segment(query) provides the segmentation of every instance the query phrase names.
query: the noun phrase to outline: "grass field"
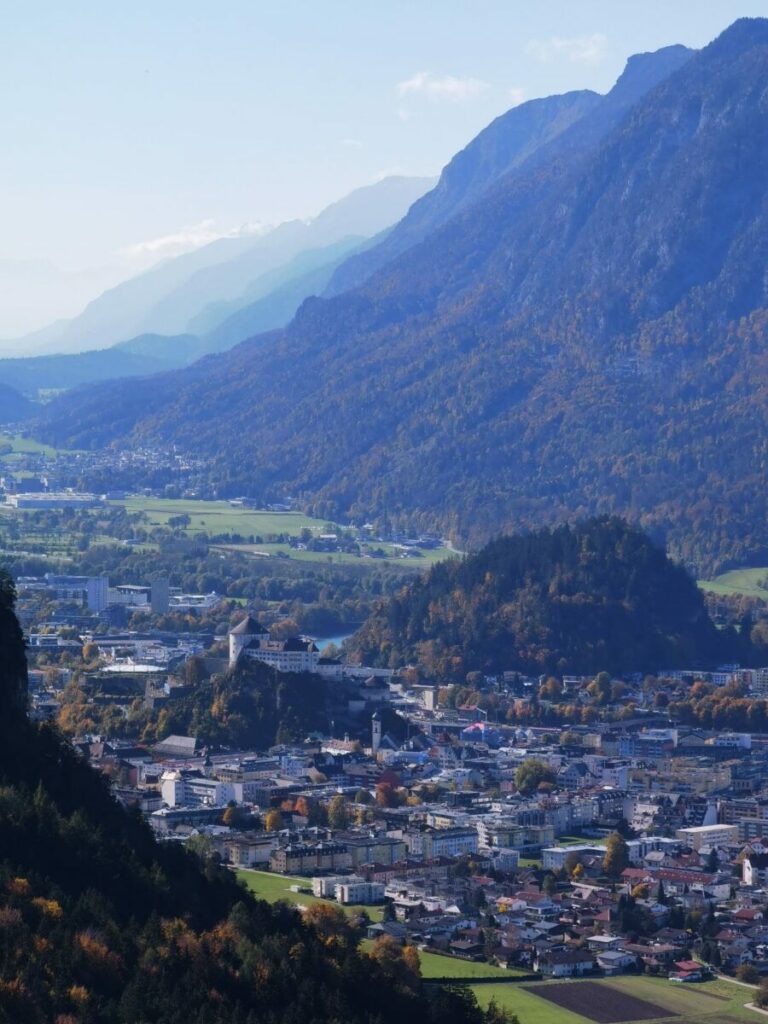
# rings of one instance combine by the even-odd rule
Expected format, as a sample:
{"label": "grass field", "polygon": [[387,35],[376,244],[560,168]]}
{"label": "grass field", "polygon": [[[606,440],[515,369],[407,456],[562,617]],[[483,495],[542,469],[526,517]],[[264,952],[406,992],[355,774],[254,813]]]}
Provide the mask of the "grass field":
{"label": "grass field", "polygon": [[274,513],[233,506],[227,501],[199,501],[150,498],[132,496],[123,500],[110,502],[113,506],[124,506],[129,513],[142,512],[147,513],[151,525],[167,526],[169,517],[187,515],[191,520],[186,532],[194,533],[203,531],[209,534],[237,533],[247,536],[251,535],[268,536],[282,533],[298,537],[303,528],[322,533],[326,522],[295,512]]}
{"label": "grass field", "polygon": [[768,589],[758,585],[768,578],[768,568],[760,568],[742,569],[729,571],[717,577],[713,580],[698,580],[699,588],[725,596],[736,595],[742,595],[759,598],[768,601]]}
{"label": "grass field", "polygon": [[13,451],[6,454],[3,458],[11,458],[17,454],[42,454],[53,458],[57,453],[57,449],[47,445],[40,443],[29,438],[25,438],[15,435],[0,434],[0,446],[11,445]]}
{"label": "grass field", "polygon": [[[326,527],[334,525],[298,512],[267,512],[233,506],[225,501],[197,501],[148,498],[133,496],[123,500],[110,502],[116,506],[121,506],[131,513],[142,512],[148,514],[150,526],[166,526],[170,517],[188,515],[191,523],[183,529],[190,535],[203,531],[211,536],[230,534],[267,538],[281,534],[296,537],[306,528],[316,535],[325,532]],[[389,544],[374,545],[384,549],[389,557],[376,560],[363,559],[354,554],[295,550],[285,543],[263,542],[254,544],[221,544],[221,550],[239,551],[255,556],[288,556],[291,560],[332,564],[396,564],[402,568],[422,569],[445,557],[452,557],[454,553],[443,548],[425,551],[420,558],[406,559],[398,556],[396,547]]]}
{"label": "grass field", "polygon": [[[271,903],[284,901],[300,907],[306,907],[316,903],[338,906],[335,902],[318,898],[310,894],[292,892],[290,886],[299,886],[311,889],[311,881],[306,878],[279,875],[266,872],[250,870],[237,870],[236,874],[257,897]],[[357,914],[364,910],[373,921],[380,921],[382,917],[381,907],[371,906],[350,905],[343,908],[350,915]]]}
{"label": "grass field", "polygon": [[513,977],[517,974],[525,973],[514,969],[507,969],[489,964],[466,961],[433,953],[427,951],[419,950],[422,976],[427,979],[434,978],[452,978],[463,979],[500,977],[500,979]]}
{"label": "grass field", "polygon": [[455,557],[453,553],[444,548],[423,551],[421,558],[404,558],[398,555],[393,545],[384,543],[372,545],[387,551],[387,557],[373,559],[346,552],[323,552],[293,549],[288,544],[272,543],[263,543],[254,545],[247,544],[239,545],[216,545],[216,549],[250,553],[257,557],[267,555],[271,557],[284,555],[295,561],[304,562],[323,562],[327,564],[394,564],[403,569],[423,570],[436,562],[449,557]]}
{"label": "grass field", "polygon": [[[641,1020],[648,1024],[742,1024],[750,1021],[756,1024],[762,1015],[743,1006],[751,999],[748,989],[717,980],[699,984],[677,985],[664,979],[625,976],[597,981],[573,981],[520,984],[479,985],[471,987],[481,1005],[486,1006],[493,1000],[502,1008],[517,1014],[522,1024],[628,1024]],[[554,986],[562,1003],[557,1003],[536,994],[543,989],[552,991]],[[573,1006],[587,1001],[588,1008],[580,1007],[584,1012],[575,1012],[567,1007],[570,1001]],[[641,1015],[637,1000],[648,1005]]]}

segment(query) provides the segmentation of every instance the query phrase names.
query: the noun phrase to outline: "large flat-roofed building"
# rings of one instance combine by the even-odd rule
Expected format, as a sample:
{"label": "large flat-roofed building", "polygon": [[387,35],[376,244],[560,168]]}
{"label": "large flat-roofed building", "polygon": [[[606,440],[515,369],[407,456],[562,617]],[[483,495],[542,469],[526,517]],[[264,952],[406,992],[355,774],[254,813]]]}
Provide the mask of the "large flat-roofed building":
{"label": "large flat-roofed building", "polygon": [[688,846],[697,851],[704,847],[721,846],[728,846],[738,843],[738,827],[734,825],[724,825],[718,824],[677,829],[676,837]]}
{"label": "large flat-roofed building", "polygon": [[98,495],[73,492],[44,492],[42,493],[23,493],[8,495],[7,504],[18,509],[83,509],[99,507],[105,503]]}

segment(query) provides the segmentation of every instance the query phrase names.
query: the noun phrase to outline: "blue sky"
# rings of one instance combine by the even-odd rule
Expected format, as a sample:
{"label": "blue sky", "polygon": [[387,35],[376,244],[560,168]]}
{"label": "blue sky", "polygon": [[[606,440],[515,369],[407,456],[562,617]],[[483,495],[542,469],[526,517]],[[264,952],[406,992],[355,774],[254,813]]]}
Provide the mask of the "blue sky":
{"label": "blue sky", "polygon": [[142,261],[249,222],[272,222],[313,213],[355,187],[388,173],[433,174],[492,118],[520,100],[576,88],[609,89],[630,54],[676,42],[701,47],[737,16],[768,14],[768,1],[745,0],[737,6],[717,0],[540,0],[534,3],[511,0],[387,0],[266,0],[152,0],[29,3],[0,2],[0,89],[4,143],[0,155],[0,200],[3,226],[0,259],[48,259],[67,269],[99,266],[117,259]]}

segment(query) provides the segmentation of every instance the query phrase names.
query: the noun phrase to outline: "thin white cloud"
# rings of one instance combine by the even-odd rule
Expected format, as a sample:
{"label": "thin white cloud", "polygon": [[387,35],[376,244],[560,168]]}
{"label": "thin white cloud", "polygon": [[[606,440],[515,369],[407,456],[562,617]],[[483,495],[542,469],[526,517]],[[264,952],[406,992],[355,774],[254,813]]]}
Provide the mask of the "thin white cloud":
{"label": "thin white cloud", "polygon": [[392,165],[381,170],[376,174],[372,180],[373,185],[391,177],[396,177],[405,175],[408,173],[401,165]]}
{"label": "thin white cloud", "polygon": [[426,71],[419,71],[410,78],[397,84],[396,88],[399,96],[419,95],[434,99],[444,99],[458,101],[474,98],[489,89],[489,83],[473,77],[460,77],[451,75],[439,76]]}
{"label": "thin white cloud", "polygon": [[511,107],[519,105],[525,101],[527,93],[526,89],[522,87],[513,87],[508,90],[507,95],[508,100]]}
{"label": "thin white cloud", "polygon": [[126,246],[118,251],[118,255],[130,259],[140,259],[149,257],[160,258],[177,255],[203,246],[219,239],[263,234],[269,227],[259,223],[251,223],[227,229],[221,229],[213,219],[206,219],[196,224],[186,226],[177,231]]}
{"label": "thin white cloud", "polygon": [[531,40],[527,46],[527,51],[540,61],[546,63],[558,58],[577,63],[592,64],[599,63],[605,55],[607,44],[607,38],[602,32],[593,34],[570,38],[555,36],[545,40]]}
{"label": "thin white cloud", "polygon": [[353,138],[344,138],[341,143],[343,147],[353,149],[359,149],[363,148],[363,144],[360,140]]}

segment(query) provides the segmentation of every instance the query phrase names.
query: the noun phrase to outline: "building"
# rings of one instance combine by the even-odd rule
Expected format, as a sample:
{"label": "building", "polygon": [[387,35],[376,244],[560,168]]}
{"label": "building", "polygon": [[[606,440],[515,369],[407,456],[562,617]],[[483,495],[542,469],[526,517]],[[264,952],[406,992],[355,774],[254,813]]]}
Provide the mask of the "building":
{"label": "building", "polygon": [[574,844],[566,846],[558,846],[547,848],[542,851],[542,868],[546,870],[559,870],[565,867],[569,857],[574,856],[580,859],[587,857],[597,857],[601,859],[605,856],[605,847],[592,844]]}
{"label": "building", "polygon": [[353,866],[368,864],[392,865],[405,858],[407,851],[406,841],[385,835],[344,835],[343,840],[349,850]]}
{"label": "building", "polygon": [[215,840],[215,846],[225,862],[240,867],[267,867],[272,854],[278,846],[278,836],[274,833],[242,833]]}
{"label": "building", "polygon": [[543,977],[553,977],[558,978],[579,976],[591,971],[594,967],[595,962],[592,954],[584,950],[558,950],[542,952],[538,955],[534,963],[534,968],[541,973]]}
{"label": "building", "polygon": [[109,602],[108,598],[109,582],[106,576],[87,578],[86,584],[85,597],[85,603],[90,611],[97,613],[102,612],[107,607]]}
{"label": "building", "polygon": [[698,851],[704,847],[722,847],[736,844],[738,840],[738,827],[734,825],[705,825],[695,827],[681,828],[676,831],[676,837],[694,850]]}
{"label": "building", "polygon": [[94,494],[71,492],[21,493],[7,496],[7,501],[9,505],[18,509],[88,509],[104,506],[103,500]]}
{"label": "building", "polygon": [[364,904],[382,902],[385,897],[386,886],[382,883],[371,882],[354,874],[344,876],[334,876],[316,877],[312,879],[312,889],[314,896],[328,899],[333,898],[343,904]]}
{"label": "building", "polygon": [[236,792],[234,784],[204,777],[196,773],[189,773],[177,771],[163,773],[161,781],[161,791],[164,803],[169,807],[224,807],[231,801],[236,800]]}
{"label": "building", "polygon": [[385,897],[385,884],[367,881],[355,878],[346,880],[335,886],[335,897],[338,902],[345,905],[354,904],[369,904],[382,902]]}
{"label": "building", "polygon": [[430,829],[406,834],[405,839],[411,854],[428,859],[443,857],[458,857],[478,852],[478,835],[476,829],[471,827],[459,828]]}
{"label": "building", "polygon": [[242,653],[249,644],[257,640],[269,640],[269,634],[265,629],[250,613],[243,620],[230,630],[228,635],[229,643],[229,666],[234,666]]}
{"label": "building", "polygon": [[332,842],[321,842],[315,844],[295,843],[275,850],[270,857],[270,870],[283,874],[310,874],[320,871],[342,870],[351,867],[351,858],[345,844]]}
{"label": "building", "polygon": [[282,672],[317,672],[320,654],[312,639],[305,637],[295,637],[284,640],[264,639],[253,639],[242,651],[242,656],[249,657],[263,662]]}

